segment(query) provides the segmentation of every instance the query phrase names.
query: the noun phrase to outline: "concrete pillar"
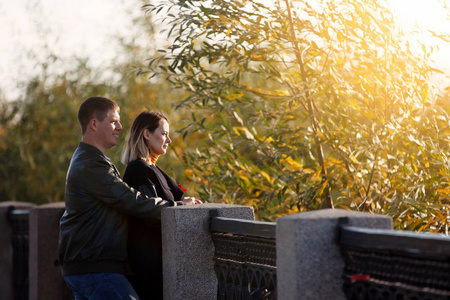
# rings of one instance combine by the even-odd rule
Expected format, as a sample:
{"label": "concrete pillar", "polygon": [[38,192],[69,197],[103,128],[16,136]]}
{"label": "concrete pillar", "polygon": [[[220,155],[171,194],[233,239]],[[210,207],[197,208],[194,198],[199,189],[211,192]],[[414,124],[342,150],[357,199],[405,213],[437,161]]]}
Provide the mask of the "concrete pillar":
{"label": "concrete pillar", "polygon": [[345,296],[342,289],[343,283],[342,275],[344,268],[344,262],[341,256],[339,247],[336,243],[336,237],[338,218],[348,217],[350,225],[367,228],[392,229],[392,219],[387,216],[337,209],[326,209],[285,216],[278,219],[277,224],[277,281],[278,299],[289,300],[322,299],[345,300]]}
{"label": "concrete pillar", "polygon": [[0,300],[7,300],[14,299],[13,278],[13,258],[12,235],[12,225],[8,218],[8,211],[15,209],[27,209],[32,208],[35,204],[24,202],[4,201],[6,202],[0,202]]}
{"label": "concrete pillar", "polygon": [[214,300],[217,296],[217,280],[214,269],[214,247],[210,232],[210,214],[221,217],[254,220],[254,212],[252,207],[247,206],[208,203],[204,204],[174,207],[162,209],[162,227],[163,261],[164,300]]}
{"label": "concrete pillar", "polygon": [[63,279],[57,257],[59,233],[59,221],[65,209],[63,201],[55,203],[38,206],[31,210],[30,215],[30,231],[29,235],[30,239],[29,268],[29,300],[60,299],[64,299],[64,293],[65,283]]}

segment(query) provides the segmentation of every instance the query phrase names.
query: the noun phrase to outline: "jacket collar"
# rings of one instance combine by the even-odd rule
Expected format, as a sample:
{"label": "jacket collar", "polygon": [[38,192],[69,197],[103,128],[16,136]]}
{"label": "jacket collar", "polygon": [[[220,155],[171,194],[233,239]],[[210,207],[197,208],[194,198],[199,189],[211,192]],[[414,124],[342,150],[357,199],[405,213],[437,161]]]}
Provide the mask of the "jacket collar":
{"label": "jacket collar", "polygon": [[79,143],[79,148],[93,155],[99,155],[107,160],[108,164],[109,163],[116,173],[116,175],[120,177],[120,174],[118,170],[110,158],[105,155],[97,148],[96,147],[86,143],[82,142]]}
{"label": "jacket collar", "polygon": [[98,154],[102,156],[106,157],[99,149],[92,145],[82,142],[79,143],[79,148],[80,148],[90,153],[94,154]]}

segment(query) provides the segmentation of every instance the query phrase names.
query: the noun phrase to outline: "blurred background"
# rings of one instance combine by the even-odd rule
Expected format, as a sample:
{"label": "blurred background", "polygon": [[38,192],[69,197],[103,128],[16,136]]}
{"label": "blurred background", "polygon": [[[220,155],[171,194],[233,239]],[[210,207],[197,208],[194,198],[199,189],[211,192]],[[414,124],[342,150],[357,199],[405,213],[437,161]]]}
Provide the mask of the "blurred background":
{"label": "blurred background", "polygon": [[[159,21],[164,15],[147,13],[143,7],[148,1],[134,0],[21,0],[11,1],[1,0],[0,9],[0,201],[26,201],[40,204],[64,200],[64,181],[69,161],[80,139],[80,131],[76,115],[79,106],[88,96],[99,95],[109,97],[120,104],[123,129],[120,143],[108,153],[123,175],[125,166],[119,162],[127,131],[134,119],[144,108],[166,112],[170,120],[172,143],[168,153],[157,163],[188,190],[187,194],[209,201],[253,205],[259,219],[272,220],[284,214],[324,207],[324,186],[347,190],[330,195],[341,207],[389,214],[398,219],[398,227],[413,229],[427,228],[444,232],[448,229],[449,204],[443,200],[449,192],[447,178],[448,130],[442,126],[447,122],[448,90],[450,83],[450,19],[445,0],[386,0],[386,4],[395,19],[391,28],[401,32],[398,48],[426,60],[426,67],[414,69],[428,82],[420,84],[421,91],[413,90],[404,92],[416,101],[405,114],[411,121],[407,124],[391,123],[405,131],[399,143],[403,149],[414,149],[404,140],[418,145],[423,137],[430,136],[428,128],[442,128],[436,147],[408,155],[396,148],[383,157],[378,157],[378,151],[371,148],[351,148],[343,162],[352,162],[359,166],[334,173],[335,187],[320,173],[324,162],[295,148],[294,134],[299,134],[298,141],[311,131],[305,121],[270,124],[267,116],[279,115],[282,120],[292,106],[274,105],[270,114],[255,116],[267,108],[256,103],[262,99],[248,96],[246,91],[228,95],[231,101],[220,108],[209,107],[206,100],[176,106],[189,97],[194,87],[186,83],[186,89],[176,89],[164,76],[156,77],[142,71],[160,51],[174,42],[160,31],[166,28]],[[402,186],[388,190],[381,188],[387,180],[385,174],[376,180],[371,178],[374,160],[388,170],[402,170],[403,162],[393,165],[389,158],[400,154],[412,160],[408,175],[392,175]],[[333,125],[343,132],[341,138],[362,139],[375,143],[373,133],[361,131],[359,125],[376,128],[363,123],[367,118],[365,109],[353,129],[329,123],[327,113],[323,115],[323,129],[334,135]],[[431,164],[428,155],[436,159],[436,168],[431,180],[421,175],[419,188],[417,176]],[[338,160],[342,154],[325,140],[325,156]],[[367,0],[351,0],[349,5],[373,7],[377,1]],[[393,93],[409,89],[411,84],[404,81],[393,88]],[[214,145],[221,145],[220,140],[232,145],[221,152],[213,153]],[[401,61],[388,66],[394,75],[397,69],[404,76]],[[416,115],[415,105],[421,101],[423,106],[424,121]],[[439,124],[427,121],[430,115],[438,116],[443,123]],[[427,109],[439,103],[441,115]],[[376,8],[367,13],[376,22]],[[228,60],[226,67],[232,70],[236,61]],[[270,149],[270,155],[253,149]],[[360,185],[368,187],[362,198]],[[398,102],[393,100],[392,109],[396,111]],[[259,145],[250,140],[254,133]],[[254,84],[258,81],[252,78],[247,84]],[[266,87],[277,91],[269,82]],[[393,142],[386,137],[386,142],[392,146]],[[209,28],[206,21],[201,28]],[[368,190],[377,188],[372,195]],[[342,118],[349,118],[346,111]],[[231,4],[237,1],[224,1]]]}

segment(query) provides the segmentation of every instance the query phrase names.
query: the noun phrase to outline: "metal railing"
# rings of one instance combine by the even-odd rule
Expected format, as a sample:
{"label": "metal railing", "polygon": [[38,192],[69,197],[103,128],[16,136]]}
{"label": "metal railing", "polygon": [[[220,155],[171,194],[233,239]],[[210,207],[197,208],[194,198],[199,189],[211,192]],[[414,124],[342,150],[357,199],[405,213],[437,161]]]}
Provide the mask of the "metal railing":
{"label": "metal railing", "polygon": [[218,217],[211,218],[211,233],[215,248],[214,260],[215,264],[215,270],[218,280],[218,290],[217,299],[222,300],[245,300],[250,299],[273,300],[277,299],[276,282],[276,223],[241,220]]}
{"label": "metal railing", "polygon": [[379,230],[353,227],[344,225],[339,228],[338,240],[345,263],[344,276],[344,291],[348,300],[394,299],[411,300],[426,299],[435,299],[450,300],[450,238],[434,234],[386,230]]}
{"label": "metal railing", "polygon": [[28,300],[29,280],[28,281],[29,250],[29,209],[15,209],[12,206],[8,213],[8,219],[12,226],[12,236],[13,260],[12,267],[14,300]]}

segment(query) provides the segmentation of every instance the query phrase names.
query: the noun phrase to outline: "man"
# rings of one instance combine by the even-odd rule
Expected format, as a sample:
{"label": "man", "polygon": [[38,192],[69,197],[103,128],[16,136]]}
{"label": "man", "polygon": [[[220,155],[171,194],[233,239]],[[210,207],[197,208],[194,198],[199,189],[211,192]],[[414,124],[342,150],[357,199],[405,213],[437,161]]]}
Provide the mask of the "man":
{"label": "man", "polygon": [[154,197],[149,197],[131,188],[123,182],[115,166],[105,155],[108,150],[117,144],[121,128],[118,104],[109,99],[101,97],[91,97],[80,106],[78,117],[82,132],[82,139],[72,158],[67,174],[65,193],[66,209],[60,221],[59,260],[66,283],[74,293],[76,299],[140,299],[127,279],[126,246],[128,226],[128,216],[135,218],[158,219],[164,207],[195,203],[189,198],[185,203],[169,201]]}

